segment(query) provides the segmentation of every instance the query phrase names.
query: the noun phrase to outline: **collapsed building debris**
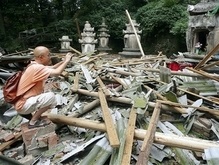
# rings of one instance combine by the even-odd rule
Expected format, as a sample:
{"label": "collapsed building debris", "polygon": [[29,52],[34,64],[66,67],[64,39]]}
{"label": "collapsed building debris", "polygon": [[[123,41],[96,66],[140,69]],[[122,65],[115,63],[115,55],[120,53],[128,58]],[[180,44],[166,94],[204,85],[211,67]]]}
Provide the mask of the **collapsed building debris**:
{"label": "collapsed building debris", "polygon": [[[58,106],[49,112],[44,113],[52,122],[49,126],[28,130],[25,126],[28,121],[17,115],[13,108],[5,103],[1,93],[1,106],[2,112],[1,118],[7,117],[2,121],[1,128],[2,134],[1,138],[0,151],[7,157],[13,158],[23,164],[44,164],[48,163],[69,164],[108,164],[127,164],[166,163],[172,163],[181,164],[184,162],[195,164],[208,163],[211,159],[211,151],[219,149],[218,136],[219,138],[218,123],[218,109],[217,88],[206,89],[205,93],[193,82],[209,81],[209,78],[217,87],[217,75],[205,71],[205,75],[199,73],[200,69],[192,68],[187,67],[178,71],[171,71],[166,64],[171,61],[177,61],[177,59],[169,59],[161,52],[156,56],[144,56],[142,59],[136,58],[127,59],[116,55],[104,53],[85,55],[79,54],[72,59],[72,62],[61,76],[49,79],[46,86],[46,90],[54,91],[56,94]],[[24,146],[24,154],[19,154],[20,151],[12,148],[15,146]],[[207,61],[203,64],[210,65],[211,61]],[[198,152],[206,156],[199,156]],[[57,54],[56,59],[62,56]],[[188,85],[185,85],[191,81],[194,81]],[[3,134],[7,130],[11,132]]]}

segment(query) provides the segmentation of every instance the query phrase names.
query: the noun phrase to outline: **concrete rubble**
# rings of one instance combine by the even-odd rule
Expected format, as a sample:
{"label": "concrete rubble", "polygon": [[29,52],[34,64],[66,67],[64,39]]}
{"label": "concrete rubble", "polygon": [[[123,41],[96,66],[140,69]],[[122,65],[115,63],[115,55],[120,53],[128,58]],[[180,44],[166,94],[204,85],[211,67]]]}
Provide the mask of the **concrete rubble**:
{"label": "concrete rubble", "polygon": [[[208,59],[204,58],[195,62],[181,54],[168,58],[160,52],[156,55],[146,55],[141,58],[125,58],[115,54],[96,53],[83,55],[76,54],[61,76],[48,79],[45,90],[53,91],[56,95],[58,103],[57,107],[44,114],[53,122],[49,126],[30,129],[26,127],[28,121],[17,114],[14,108],[4,102],[2,91],[0,91],[1,126],[0,131],[0,145],[1,157],[0,162],[9,161],[16,161],[15,164],[36,164],[40,165],[59,164],[78,164],[82,165],[93,164],[125,165],[132,164],[171,164],[210,164],[212,156],[217,160],[219,155],[215,154],[219,149],[219,132],[218,128],[219,122],[218,75],[200,68],[214,63],[211,58],[212,54],[207,55]],[[62,59],[62,53],[54,53],[53,62]],[[4,83],[4,79],[2,79],[1,87]],[[172,66],[177,64],[177,69]],[[6,65],[2,67],[6,71]],[[11,69],[16,71],[16,67]]]}

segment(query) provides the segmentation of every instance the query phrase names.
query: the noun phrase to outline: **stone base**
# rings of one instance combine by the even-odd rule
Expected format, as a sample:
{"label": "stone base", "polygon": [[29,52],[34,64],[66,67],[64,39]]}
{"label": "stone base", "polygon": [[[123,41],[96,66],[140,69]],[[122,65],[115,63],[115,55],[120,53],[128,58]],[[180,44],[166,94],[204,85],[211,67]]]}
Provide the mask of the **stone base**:
{"label": "stone base", "polygon": [[62,53],[66,53],[71,51],[68,49],[60,49],[59,52]]}
{"label": "stone base", "polygon": [[97,50],[103,52],[112,51],[112,48],[106,47],[98,47]]}
{"label": "stone base", "polygon": [[136,49],[124,48],[122,52],[119,52],[120,55],[124,57],[141,57],[142,55],[139,49]]}

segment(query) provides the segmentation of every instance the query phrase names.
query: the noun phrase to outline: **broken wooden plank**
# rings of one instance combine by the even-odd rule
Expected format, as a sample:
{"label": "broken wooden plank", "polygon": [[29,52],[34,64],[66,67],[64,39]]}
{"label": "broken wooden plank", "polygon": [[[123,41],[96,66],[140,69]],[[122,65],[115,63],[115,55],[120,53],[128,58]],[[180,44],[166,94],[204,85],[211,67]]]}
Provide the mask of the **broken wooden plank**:
{"label": "broken wooden plank", "polygon": [[111,96],[111,94],[105,85],[102,81],[98,75],[97,78],[96,78],[98,82],[106,97]]}
{"label": "broken wooden plank", "polygon": [[136,165],[144,165],[148,163],[150,151],[154,140],[157,124],[159,120],[160,111],[161,107],[161,103],[159,102],[157,102],[155,107],[148,127],[147,132],[142,145],[138,158]]}
{"label": "broken wooden plank", "polygon": [[111,146],[114,148],[119,147],[120,144],[116,129],[110,112],[108,106],[105,96],[101,89],[99,89],[98,93],[99,95],[101,107],[102,113],[103,111],[103,116],[105,124],[106,124],[106,128],[108,136],[109,141]]}
{"label": "broken wooden plank", "polygon": [[130,113],[128,124],[128,127],[126,129],[126,133],[125,146],[122,159],[122,163],[120,164],[125,165],[126,165],[130,164],[132,149],[132,147],[134,139],[134,134],[135,126],[137,115],[136,113],[137,111],[133,106]]}
{"label": "broken wooden plank", "polygon": [[[215,148],[219,148],[219,143],[215,141],[205,140],[197,138],[194,138],[186,136],[181,136],[169,134],[159,133],[161,132],[156,132],[154,142],[160,144],[166,145],[167,146],[181,148],[190,150],[195,151],[203,152],[204,150],[205,149],[213,147]],[[106,132],[106,125],[97,121],[93,121],[86,119],[68,117],[63,115],[49,114],[48,117],[50,120],[56,123],[71,125],[73,126],[85,128],[99,131],[104,132]],[[143,140],[145,136],[147,131],[142,129],[135,129],[134,135],[136,139]]]}

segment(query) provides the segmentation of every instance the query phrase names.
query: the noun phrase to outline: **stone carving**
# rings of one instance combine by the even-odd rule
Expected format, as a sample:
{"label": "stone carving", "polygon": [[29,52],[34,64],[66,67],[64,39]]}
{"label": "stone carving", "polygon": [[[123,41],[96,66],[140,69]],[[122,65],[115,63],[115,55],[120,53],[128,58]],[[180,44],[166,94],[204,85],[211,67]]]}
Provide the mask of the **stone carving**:
{"label": "stone carving", "polygon": [[81,37],[83,38],[79,39],[79,43],[81,43],[81,49],[83,54],[90,53],[94,52],[95,50],[95,44],[99,43],[98,42],[96,38],[95,40],[95,37],[96,33],[94,33],[94,29],[89,22],[90,21],[86,21],[86,22],[84,26],[83,32],[81,33]]}

